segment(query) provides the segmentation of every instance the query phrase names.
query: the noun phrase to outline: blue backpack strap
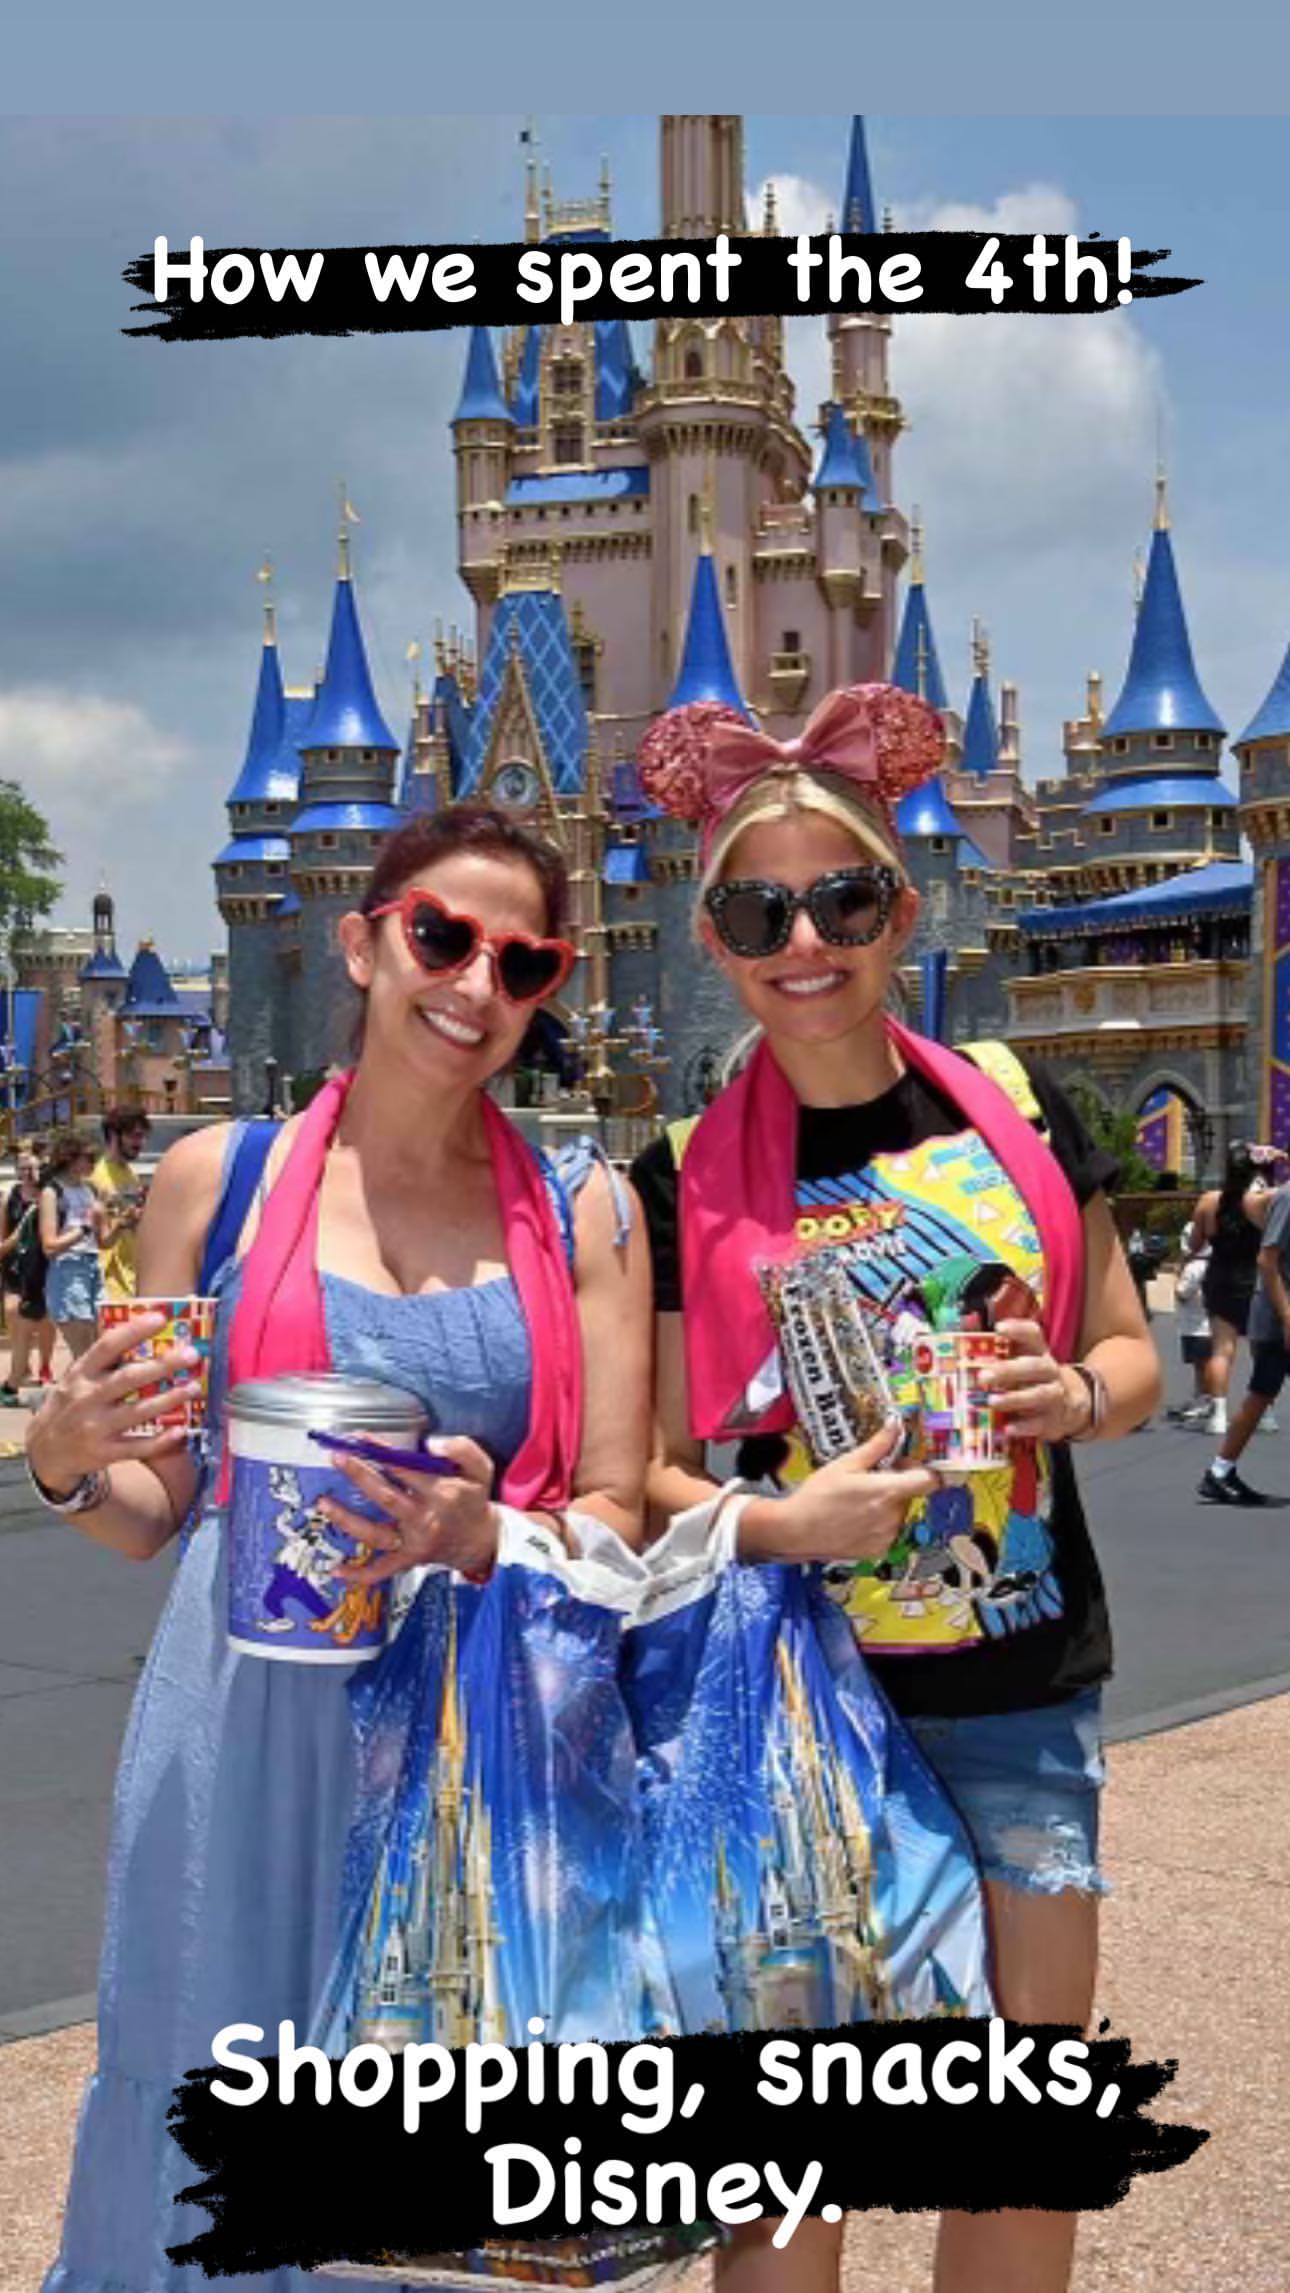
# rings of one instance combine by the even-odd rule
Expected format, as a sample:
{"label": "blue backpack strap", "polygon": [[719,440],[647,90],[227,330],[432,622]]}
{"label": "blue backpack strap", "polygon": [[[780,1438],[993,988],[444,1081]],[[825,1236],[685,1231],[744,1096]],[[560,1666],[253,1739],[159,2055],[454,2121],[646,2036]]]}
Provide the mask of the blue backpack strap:
{"label": "blue backpack strap", "polygon": [[[589,1135],[583,1134],[558,1150],[549,1160],[552,1174],[572,1204],[595,1166],[599,1165],[606,1171],[615,1212],[615,1248],[625,1248],[632,1229],[631,1204],[622,1180],[599,1142]],[[572,1224],[570,1211],[570,1246],[572,1250]]]}
{"label": "blue backpack strap", "polygon": [[220,1195],[208,1230],[198,1284],[199,1294],[209,1295],[218,1276],[235,1253],[245,1219],[261,1181],[273,1145],[282,1127],[279,1122],[262,1118],[235,1123],[226,1153]]}

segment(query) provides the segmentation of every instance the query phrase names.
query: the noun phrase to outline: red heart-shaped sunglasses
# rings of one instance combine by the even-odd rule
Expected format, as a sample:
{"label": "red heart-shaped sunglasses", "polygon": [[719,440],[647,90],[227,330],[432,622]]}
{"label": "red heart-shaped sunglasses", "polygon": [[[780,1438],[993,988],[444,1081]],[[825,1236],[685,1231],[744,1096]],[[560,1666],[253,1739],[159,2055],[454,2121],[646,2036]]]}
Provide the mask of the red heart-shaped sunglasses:
{"label": "red heart-shaped sunglasses", "polygon": [[451,908],[433,892],[413,886],[398,899],[369,910],[371,920],[399,914],[405,943],[419,967],[432,976],[447,976],[467,969],[482,947],[490,954],[498,990],[514,1004],[533,1003],[556,991],[567,978],[577,957],[573,945],[559,938],[535,938],[519,933],[490,935],[478,919]]}

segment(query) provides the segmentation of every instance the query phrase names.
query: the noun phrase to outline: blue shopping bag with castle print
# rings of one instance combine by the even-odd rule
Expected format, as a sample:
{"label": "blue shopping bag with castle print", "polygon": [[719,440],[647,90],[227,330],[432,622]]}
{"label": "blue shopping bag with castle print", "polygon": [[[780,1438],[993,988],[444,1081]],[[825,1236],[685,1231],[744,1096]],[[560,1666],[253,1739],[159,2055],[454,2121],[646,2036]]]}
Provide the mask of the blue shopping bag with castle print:
{"label": "blue shopping bag with castle print", "polygon": [[637,1747],[651,1907],[682,2029],[750,2030],[829,2027],[856,2021],[990,2011],[982,1893],[970,1845],[955,1811],[865,1667],[845,1617],[830,1600],[818,1570],[784,1565],[747,1566],[732,1558],[729,1535],[686,1517],[652,1554],[652,1584],[625,1635],[623,1679]]}

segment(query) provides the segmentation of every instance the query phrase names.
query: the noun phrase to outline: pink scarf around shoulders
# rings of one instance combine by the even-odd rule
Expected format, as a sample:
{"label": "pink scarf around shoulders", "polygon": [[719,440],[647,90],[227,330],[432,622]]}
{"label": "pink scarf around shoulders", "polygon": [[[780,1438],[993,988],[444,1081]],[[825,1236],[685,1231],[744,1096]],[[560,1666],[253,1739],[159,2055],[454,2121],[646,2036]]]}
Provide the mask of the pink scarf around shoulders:
{"label": "pink scarf around shoulders", "polygon": [[[689,1142],[681,1169],[680,1216],[690,1420],[694,1437],[713,1441],[742,1428],[739,1412],[746,1391],[775,1351],[776,1339],[758,1284],[756,1268],[793,1255],[798,1101],[764,1041],[743,1072],[704,1113]],[[1078,1342],[1084,1283],[1083,1229],[1079,1207],[1060,1163],[1004,1091],[968,1059],[889,1020],[887,1033],[905,1063],[944,1091],[983,1139],[1022,1197],[1036,1227],[1045,1263],[1044,1322],[1056,1358],[1070,1359]],[[787,1396],[756,1417],[757,1430],[789,1431],[795,1419]]]}
{"label": "pink scarf around shoulders", "polygon": [[[511,1275],[517,1288],[530,1342],[531,1394],[527,1437],[501,1478],[502,1497],[520,1509],[562,1510],[570,1501],[582,1430],[582,1352],[572,1276],[545,1178],[534,1153],[487,1095],[482,1102]],[[266,1197],[258,1230],[244,1263],[241,1295],[234,1315],[229,1351],[229,1388],[249,1379],[330,1370],[331,1365],[317,1262],[320,1194],[325,1158],[354,1078],[351,1071],[325,1084],[308,1106],[277,1179]],[[226,1494],[227,1452],[220,1492]]]}

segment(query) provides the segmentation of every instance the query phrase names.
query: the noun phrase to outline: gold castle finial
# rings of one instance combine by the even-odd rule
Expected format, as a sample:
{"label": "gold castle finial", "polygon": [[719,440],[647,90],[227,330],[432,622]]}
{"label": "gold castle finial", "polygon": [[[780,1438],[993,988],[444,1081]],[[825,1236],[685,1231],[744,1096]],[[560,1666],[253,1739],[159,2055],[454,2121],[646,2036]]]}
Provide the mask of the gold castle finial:
{"label": "gold castle finial", "polygon": [[972,656],[975,675],[984,679],[989,676],[990,658],[988,633],[983,623],[978,617],[974,617],[972,625]]}
{"label": "gold castle finial", "polygon": [[419,703],[422,697],[422,691],[419,666],[422,652],[420,640],[414,638],[408,644],[405,650],[405,660],[412,672],[412,683],[414,704]]}
{"label": "gold castle finial", "polygon": [[1169,531],[1170,522],[1167,493],[1167,473],[1162,460],[1158,464],[1155,479],[1155,506],[1154,525],[1156,531]]}
{"label": "gold castle finial", "polygon": [[773,179],[768,178],[765,186],[763,208],[763,236],[778,236],[778,225],[776,191]]}
{"label": "gold castle finial", "polygon": [[1102,680],[1101,673],[1097,671],[1089,671],[1087,679],[1087,696],[1086,705],[1088,718],[1091,728],[1095,733],[1099,731],[1103,720],[1102,699]]}
{"label": "gold castle finial", "polygon": [[349,527],[360,522],[358,513],[350,501],[346,482],[342,479],[339,483],[340,517],[339,546],[339,579],[350,580],[351,572]]}
{"label": "gold castle finial", "polygon": [[610,163],[607,154],[601,159],[600,184],[600,200],[605,229],[611,230],[611,209],[612,185]]}
{"label": "gold castle finial", "polygon": [[910,529],[911,545],[909,579],[911,586],[921,586],[924,581],[923,549],[924,543],[924,532],[920,506],[914,505],[912,512]]}
{"label": "gold castle finial", "polygon": [[531,118],[527,123],[520,139],[526,147],[525,176],[525,201],[524,218],[526,243],[531,245],[540,242],[541,226],[535,132]]}
{"label": "gold castle finial", "polygon": [[443,674],[446,667],[446,660],[442,619],[436,619],[435,625],[434,640],[435,661],[437,674]]}
{"label": "gold castle finial", "polygon": [[274,576],[274,570],[271,558],[267,553],[256,574],[257,581],[265,587],[264,608],[265,621],[263,642],[266,646],[276,644],[276,611],[271,587]]}

